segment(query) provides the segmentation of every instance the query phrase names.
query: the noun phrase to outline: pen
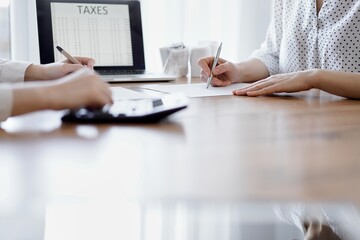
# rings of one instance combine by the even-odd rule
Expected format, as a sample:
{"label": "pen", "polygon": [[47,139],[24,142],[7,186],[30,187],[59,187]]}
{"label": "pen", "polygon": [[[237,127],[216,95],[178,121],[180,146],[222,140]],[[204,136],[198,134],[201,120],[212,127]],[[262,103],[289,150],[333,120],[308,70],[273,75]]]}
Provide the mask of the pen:
{"label": "pen", "polygon": [[213,77],[213,71],[217,65],[221,50],[222,46],[222,42],[221,42],[218,47],[217,50],[215,57],[213,61],[212,70],[211,68],[211,73],[208,79],[207,80],[207,84],[206,86],[207,90],[210,85]]}
{"label": "pen", "polygon": [[59,46],[56,47],[59,52],[68,59],[71,63],[76,64],[78,64],[83,65],[78,61],[72,56],[67,52]]}

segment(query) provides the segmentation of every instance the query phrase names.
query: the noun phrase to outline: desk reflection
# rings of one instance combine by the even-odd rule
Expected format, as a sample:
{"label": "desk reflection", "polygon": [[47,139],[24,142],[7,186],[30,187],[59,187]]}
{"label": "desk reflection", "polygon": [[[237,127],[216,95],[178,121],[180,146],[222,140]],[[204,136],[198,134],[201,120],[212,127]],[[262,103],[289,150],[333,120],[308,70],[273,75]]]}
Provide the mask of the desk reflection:
{"label": "desk reflection", "polygon": [[[358,217],[358,212],[353,206],[345,204],[310,204],[288,203],[277,204],[273,203],[249,203],[237,204],[201,203],[188,201],[178,202],[147,203],[133,202],[99,202],[80,199],[64,199],[60,201],[51,201],[42,206],[38,203],[24,203],[17,205],[17,209],[12,211],[1,208],[0,229],[0,239],[42,239],[49,240],[66,239],[70,240],[86,239],[90,240],[101,239],[154,240],[196,240],[200,239],[217,240],[239,240],[244,239],[261,240],[265,239],[272,240],[298,239],[315,240],[352,240],[358,239],[360,227]],[[299,221],[306,211],[307,217],[304,222]],[[322,219],[320,225],[316,225],[316,219]],[[319,206],[321,206],[322,212],[317,211]]]}

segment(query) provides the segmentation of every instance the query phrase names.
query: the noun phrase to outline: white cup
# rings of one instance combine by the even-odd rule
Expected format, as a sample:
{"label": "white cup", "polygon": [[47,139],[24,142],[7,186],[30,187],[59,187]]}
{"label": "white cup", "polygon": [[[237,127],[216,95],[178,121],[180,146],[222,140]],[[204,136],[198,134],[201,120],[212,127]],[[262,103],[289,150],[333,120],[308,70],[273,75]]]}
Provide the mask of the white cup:
{"label": "white cup", "polygon": [[213,57],[216,53],[217,47],[218,47],[220,42],[218,41],[204,40],[202,40],[197,42],[197,46],[209,46],[211,49],[211,54]]}
{"label": "white cup", "polygon": [[164,70],[164,73],[178,77],[184,77],[186,76],[188,72],[189,52],[188,48],[185,47],[177,49],[172,48],[168,47],[162,47],[164,48],[160,48],[160,52]]}
{"label": "white cup", "polygon": [[196,46],[192,47],[190,55],[190,59],[191,75],[193,77],[200,77],[200,73],[201,69],[199,65],[198,66],[198,61],[199,59],[204,57],[211,56],[212,54],[212,49],[210,45],[202,45],[200,46]]}
{"label": "white cup", "polygon": [[168,47],[161,47],[160,50],[160,54],[162,62],[162,66],[164,67],[168,59],[170,52],[170,48]]}

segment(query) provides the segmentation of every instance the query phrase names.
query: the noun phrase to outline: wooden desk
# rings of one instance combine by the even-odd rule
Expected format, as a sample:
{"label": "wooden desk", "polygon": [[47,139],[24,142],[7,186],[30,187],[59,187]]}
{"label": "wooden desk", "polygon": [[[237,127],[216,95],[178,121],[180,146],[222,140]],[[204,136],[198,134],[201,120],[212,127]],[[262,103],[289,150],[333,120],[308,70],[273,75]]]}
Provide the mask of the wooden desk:
{"label": "wooden desk", "polygon": [[[360,102],[345,99],[315,90],[286,96],[253,98],[232,96],[190,99],[189,108],[158,124],[142,125],[81,125],[61,124],[58,112],[44,112],[13,118],[2,124],[0,135],[1,162],[16,162],[34,169],[33,163],[43,169],[52,169],[60,179],[70,177],[72,184],[76,185],[77,177],[82,177],[83,167],[91,169],[87,181],[92,181],[92,174],[106,175],[110,179],[99,181],[100,186],[120,183],[126,193],[148,199],[204,199],[237,201],[243,200],[341,200],[360,201],[360,193],[354,189],[360,184]],[[74,176],[63,175],[59,169],[70,168],[74,172]],[[44,176],[47,182],[52,181],[51,174]],[[177,83],[186,83],[187,79],[180,79]],[[127,87],[140,87],[133,84]]]}
{"label": "wooden desk", "polygon": [[[140,125],[125,124],[121,125],[83,125],[61,124],[59,112],[40,112],[10,119],[1,125],[0,140],[0,215],[12,208],[16,211],[31,212],[36,209],[44,214],[36,213],[33,221],[45,225],[45,207],[47,221],[54,222],[45,228],[56,235],[63,233],[63,239],[77,239],[72,231],[72,225],[86,220],[89,211],[97,217],[97,222],[93,224],[84,223],[86,227],[104,224],[103,229],[107,229],[115,220],[102,223],[102,217],[109,216],[100,211],[104,209],[118,216],[133,210],[137,215],[139,211],[133,205],[119,203],[128,201],[133,202],[170,204],[173,208],[160,207],[159,214],[163,216],[165,209],[170,216],[179,209],[185,209],[186,214],[192,213],[193,203],[206,204],[214,219],[218,219],[218,213],[230,213],[229,223],[240,217],[230,215],[239,210],[231,205],[214,209],[214,203],[239,203],[279,201],[328,202],[349,202],[359,204],[360,194],[357,188],[360,182],[360,102],[345,99],[315,90],[286,96],[250,98],[232,96],[190,99],[189,108],[172,116],[160,124]],[[103,231],[95,228],[90,230],[77,229],[82,233],[89,233],[83,239],[99,239],[96,234]],[[145,207],[141,204],[140,229],[133,232],[143,231],[143,221],[153,223],[153,218],[143,214]],[[65,217],[63,222],[53,221],[53,215]],[[130,84],[124,86],[140,89],[142,84]],[[188,79],[179,79],[177,83],[187,83]],[[37,230],[40,236],[46,231],[42,228]],[[64,226],[55,231],[52,226]],[[31,218],[20,214],[19,219]],[[121,206],[120,210],[113,206]],[[126,239],[141,239],[129,237]]]}

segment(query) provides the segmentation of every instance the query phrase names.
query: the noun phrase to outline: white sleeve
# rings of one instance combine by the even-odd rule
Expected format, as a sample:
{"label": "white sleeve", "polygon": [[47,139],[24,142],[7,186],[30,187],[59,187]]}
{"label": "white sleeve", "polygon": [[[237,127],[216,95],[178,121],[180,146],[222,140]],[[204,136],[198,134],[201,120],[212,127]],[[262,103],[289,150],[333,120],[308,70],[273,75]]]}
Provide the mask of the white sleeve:
{"label": "white sleeve", "polygon": [[30,63],[0,59],[0,122],[6,120],[10,116],[11,116],[13,104],[13,91],[11,87],[4,84],[5,83],[10,83],[23,82],[26,69],[29,67]]}
{"label": "white sleeve", "polygon": [[[291,204],[279,204],[274,206],[274,210],[277,216],[282,220],[290,224],[294,225],[306,235],[307,231],[304,227],[304,223],[307,222],[316,221],[331,228],[331,229],[341,240],[357,240],[360,233],[359,227],[360,225],[360,217],[357,209],[355,206],[347,204],[315,204],[289,203]],[[322,230],[320,229],[318,233],[320,234]]]}
{"label": "white sleeve", "polygon": [[280,74],[279,65],[279,55],[282,38],[283,28],[283,0],[275,0],[275,2],[272,20],[268,28],[265,40],[259,49],[255,50],[249,58],[255,58],[261,60],[267,67],[271,75]]}
{"label": "white sleeve", "polygon": [[2,59],[0,59],[0,83],[3,82],[13,83],[18,82],[23,82],[26,69],[31,65],[30,63],[17,61],[13,61]]}
{"label": "white sleeve", "polygon": [[11,115],[13,104],[13,91],[10,87],[2,85],[0,85],[0,122],[3,121],[4,121]]}
{"label": "white sleeve", "polygon": [[278,204],[273,207],[275,214],[283,221],[287,223],[296,226],[302,233],[306,233],[303,225],[303,221],[305,218],[305,207],[303,204],[299,203],[295,203],[291,204]]}
{"label": "white sleeve", "polygon": [[322,208],[328,222],[333,231],[343,240],[354,240],[359,239],[360,229],[359,230],[360,222],[360,216],[357,207],[348,204],[343,206],[333,205],[324,205]]}

